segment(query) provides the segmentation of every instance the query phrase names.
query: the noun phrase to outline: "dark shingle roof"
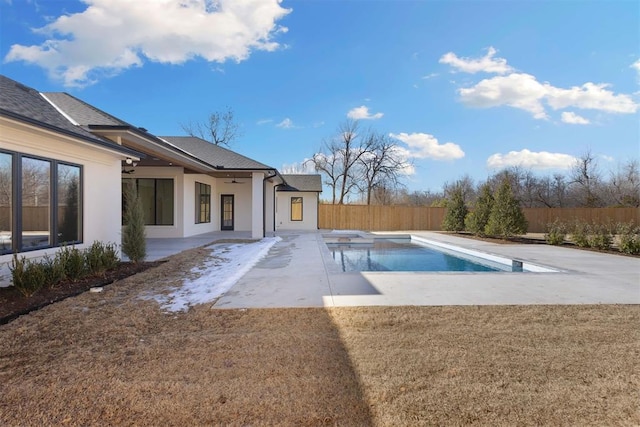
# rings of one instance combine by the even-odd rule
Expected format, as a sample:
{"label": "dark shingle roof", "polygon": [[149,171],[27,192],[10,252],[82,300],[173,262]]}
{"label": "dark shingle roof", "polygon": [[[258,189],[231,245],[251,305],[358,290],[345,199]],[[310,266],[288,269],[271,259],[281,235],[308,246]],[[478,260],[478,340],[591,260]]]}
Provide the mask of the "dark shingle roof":
{"label": "dark shingle roof", "polygon": [[170,143],[205,162],[215,167],[222,166],[226,169],[255,169],[260,170],[275,169],[269,166],[232,151],[196,137],[186,136],[188,137],[178,137],[162,136],[160,138]]}
{"label": "dark shingle roof", "polygon": [[73,120],[81,126],[97,125],[102,126],[131,126],[131,125],[109,114],[66,93],[60,92],[47,92],[43,94]]}
{"label": "dark shingle roof", "polygon": [[317,174],[283,174],[282,177],[286,183],[284,187],[279,187],[279,191],[299,191],[318,192],[322,192],[322,185],[321,176]]}
{"label": "dark shingle roof", "polygon": [[[85,130],[73,124],[66,118],[35,89],[28,87],[5,76],[0,75],[0,112],[13,117],[25,120],[34,124],[42,125],[55,128],[66,133],[71,133],[84,139],[88,139],[107,143]],[[119,147],[114,142],[113,147]]]}

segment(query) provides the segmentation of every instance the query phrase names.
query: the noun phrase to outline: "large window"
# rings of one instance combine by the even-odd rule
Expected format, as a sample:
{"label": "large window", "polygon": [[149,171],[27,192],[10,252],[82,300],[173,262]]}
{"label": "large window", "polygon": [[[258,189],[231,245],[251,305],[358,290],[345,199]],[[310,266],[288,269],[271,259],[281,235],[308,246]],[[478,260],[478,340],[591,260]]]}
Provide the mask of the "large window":
{"label": "large window", "polygon": [[[137,192],[142,204],[144,216],[145,225],[174,225],[174,186],[173,179],[138,178],[132,180],[137,187]],[[124,199],[125,192],[124,187],[127,183],[123,182],[123,210],[126,202]]]}
{"label": "large window", "polygon": [[291,197],[291,221],[302,221],[303,219],[303,198],[301,197]]}
{"label": "large window", "polygon": [[211,186],[203,183],[195,182],[196,216],[195,221],[198,225],[198,223],[211,223]]}
{"label": "large window", "polygon": [[21,249],[25,250],[51,246],[51,161],[26,157],[22,157],[21,161],[22,205],[22,242]]}
{"label": "large window", "polygon": [[11,152],[0,152],[0,253],[18,252],[57,246],[67,243],[78,243],[82,241],[81,205],[81,167],[53,160]]}
{"label": "large window", "polygon": [[71,165],[59,164],[58,167],[57,181],[58,195],[57,201],[58,223],[58,236],[60,243],[66,243],[78,241],[81,234],[81,214],[79,200],[80,202],[80,168]]}

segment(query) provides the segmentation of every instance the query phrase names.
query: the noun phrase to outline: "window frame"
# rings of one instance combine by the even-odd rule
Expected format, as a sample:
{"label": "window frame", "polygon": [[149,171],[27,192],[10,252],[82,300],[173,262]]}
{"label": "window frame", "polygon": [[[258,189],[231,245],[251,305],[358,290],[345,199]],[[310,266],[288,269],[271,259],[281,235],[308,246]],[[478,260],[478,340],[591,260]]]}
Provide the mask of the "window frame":
{"label": "window frame", "polygon": [[[303,221],[304,216],[303,213],[304,201],[303,203],[304,198],[301,196],[292,196],[290,199],[290,221],[295,222],[299,222]],[[299,205],[299,220],[296,216],[294,219],[294,206],[296,206]],[[294,198],[299,200],[299,202],[294,202]]]}
{"label": "window frame", "polygon": [[[211,185],[195,181],[195,224],[211,223]],[[204,208],[204,220],[202,215],[203,213],[203,206]]]}
{"label": "window frame", "polygon": [[[38,250],[48,249],[70,244],[82,244],[84,236],[83,210],[84,202],[83,196],[84,174],[83,165],[56,159],[4,149],[0,149],[0,154],[5,154],[11,156],[11,171],[10,175],[11,181],[10,222],[11,228],[10,232],[11,242],[7,249],[0,248],[0,255],[23,253]],[[30,247],[23,247],[23,195],[23,170],[22,166],[24,158],[48,162],[49,166],[48,184],[49,188],[49,207],[48,218],[49,224],[47,244]],[[60,165],[78,168],[78,240],[60,242],[59,235],[59,188],[58,175]]]}
{"label": "window frame", "polygon": [[[143,180],[153,181],[153,199],[151,216],[153,217],[153,222],[147,222],[147,216],[145,212],[145,226],[171,227],[175,226],[176,217],[175,212],[176,201],[175,192],[176,186],[174,178],[153,178],[142,177],[138,178],[130,178],[134,183],[139,199],[140,197],[143,208],[145,207],[144,200],[141,196],[140,189],[140,181]],[[158,213],[158,181],[171,181],[171,223],[167,224],[159,223],[159,218],[163,217]],[[123,211],[122,220],[122,226],[126,225],[124,212],[126,208],[125,194],[122,190],[122,207]]]}

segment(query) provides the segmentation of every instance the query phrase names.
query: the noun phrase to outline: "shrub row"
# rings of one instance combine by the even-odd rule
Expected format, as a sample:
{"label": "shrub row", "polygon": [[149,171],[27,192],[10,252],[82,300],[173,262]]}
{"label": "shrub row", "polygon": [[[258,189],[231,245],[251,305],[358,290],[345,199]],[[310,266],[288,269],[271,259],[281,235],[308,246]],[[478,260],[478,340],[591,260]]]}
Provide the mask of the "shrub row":
{"label": "shrub row", "polygon": [[640,253],[640,227],[634,226],[633,223],[624,223],[620,224],[610,223],[606,224],[590,223],[582,221],[575,221],[568,223],[557,220],[547,226],[548,230],[544,237],[548,244],[559,245],[566,241],[570,241],[578,247],[591,248],[603,250],[612,250],[615,235],[619,236],[617,245],[620,252],[636,255]]}
{"label": "shrub row", "polygon": [[96,241],[89,248],[82,250],[72,247],[64,247],[56,253],[54,257],[46,255],[40,260],[26,259],[24,256],[20,258],[14,253],[11,267],[12,283],[27,298],[45,286],[51,288],[66,280],[76,282],[84,277],[102,275],[108,270],[115,268],[120,262],[118,252],[115,244],[106,244]]}
{"label": "shrub row", "polygon": [[454,188],[446,205],[446,210],[442,225],[443,230],[457,232],[465,230],[479,236],[493,236],[506,239],[516,235],[526,233],[528,225],[518,200],[514,196],[510,183],[505,178],[493,193],[488,184],[483,185],[473,211],[469,212],[465,204],[461,187]]}

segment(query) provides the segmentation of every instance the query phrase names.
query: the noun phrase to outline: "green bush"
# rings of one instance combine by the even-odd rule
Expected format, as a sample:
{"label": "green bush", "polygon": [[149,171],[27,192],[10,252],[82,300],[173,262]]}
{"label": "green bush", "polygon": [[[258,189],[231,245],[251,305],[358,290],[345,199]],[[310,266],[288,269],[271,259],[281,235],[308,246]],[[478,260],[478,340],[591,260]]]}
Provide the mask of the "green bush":
{"label": "green bush", "polygon": [[547,226],[548,230],[544,237],[546,242],[552,245],[561,245],[564,241],[566,237],[567,231],[567,227],[563,222],[557,219],[555,221]]}
{"label": "green bush", "polygon": [[589,246],[589,242],[588,237],[591,232],[589,224],[583,221],[577,220],[572,224],[571,229],[571,240],[576,246],[585,248]]}
{"label": "green bush", "polygon": [[497,190],[494,197],[494,201],[485,230],[488,235],[501,237],[505,239],[515,235],[524,234],[527,232],[528,224],[518,200],[514,197],[509,180],[505,178],[500,185]]}
{"label": "green bush", "polygon": [[86,271],[85,264],[85,255],[81,251],[74,247],[63,247],[59,253],[65,272],[65,277],[74,282],[75,282],[84,276]]}
{"label": "green bush", "polygon": [[443,220],[442,226],[443,230],[458,232],[465,229],[465,221],[468,211],[464,201],[463,193],[461,188],[455,188],[452,193],[451,199],[447,200],[446,207],[446,211]]}
{"label": "green bush", "polygon": [[624,253],[629,254],[635,255],[640,254],[640,227],[636,227],[631,223],[626,224],[619,224],[617,231],[619,235],[619,250]]}
{"label": "green bush", "polygon": [[590,228],[590,232],[587,237],[588,246],[595,249],[604,250],[610,250],[612,246],[613,241],[613,237],[612,228],[610,224],[593,224]]}
{"label": "green bush", "polygon": [[475,203],[474,210],[468,214],[465,220],[465,226],[466,230],[474,234],[482,237],[486,235],[485,230],[494,202],[493,194],[492,194],[490,186],[488,184],[484,184],[480,191],[480,195]]}
{"label": "green bush", "polygon": [[45,255],[42,260],[41,263],[44,269],[45,277],[45,285],[50,287],[54,287],[66,278],[65,267],[62,262],[61,258],[57,254],[53,259],[47,255]]}
{"label": "green bush", "polygon": [[106,270],[110,270],[117,267],[120,263],[120,259],[118,251],[116,244],[113,243],[103,244],[102,263]]}
{"label": "green bush", "polygon": [[119,262],[117,250],[114,244],[105,244],[96,240],[91,246],[84,251],[85,262],[88,273],[96,275],[104,274],[108,270],[117,266]]}
{"label": "green bush", "polygon": [[24,257],[19,259],[15,253],[10,268],[13,285],[26,297],[32,296],[35,293],[45,285],[46,275],[44,266],[40,263],[29,260]]}
{"label": "green bush", "polygon": [[95,241],[89,248],[85,249],[84,253],[85,261],[86,268],[89,274],[93,274],[95,275],[104,273],[105,269],[103,262],[103,256],[104,248],[102,242]]}

